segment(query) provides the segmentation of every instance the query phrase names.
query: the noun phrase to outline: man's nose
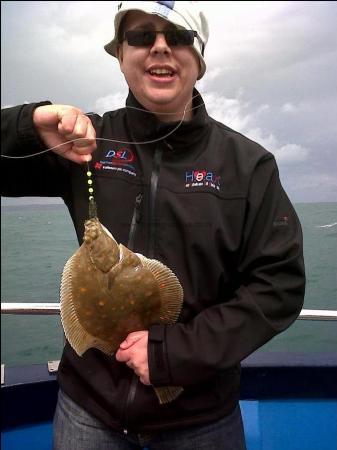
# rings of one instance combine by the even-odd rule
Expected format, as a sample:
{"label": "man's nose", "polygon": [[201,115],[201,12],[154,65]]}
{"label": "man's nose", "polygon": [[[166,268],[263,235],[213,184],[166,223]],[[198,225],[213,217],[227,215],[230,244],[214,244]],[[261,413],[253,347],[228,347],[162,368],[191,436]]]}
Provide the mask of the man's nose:
{"label": "man's nose", "polygon": [[168,53],[172,51],[166,41],[166,39],[164,33],[158,33],[157,32],[155,41],[151,48],[151,52],[158,53]]}

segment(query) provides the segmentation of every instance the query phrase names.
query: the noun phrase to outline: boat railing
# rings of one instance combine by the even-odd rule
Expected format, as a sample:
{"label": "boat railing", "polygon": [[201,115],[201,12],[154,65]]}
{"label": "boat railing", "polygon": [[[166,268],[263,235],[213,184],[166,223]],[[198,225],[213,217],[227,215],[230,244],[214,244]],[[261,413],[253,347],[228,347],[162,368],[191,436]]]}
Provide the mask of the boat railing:
{"label": "boat railing", "polygon": [[[24,315],[60,315],[60,303],[55,302],[49,303],[39,303],[35,302],[31,303],[21,302],[3,302],[1,305],[1,314]],[[337,310],[306,309],[302,309],[298,318],[299,320],[322,321],[337,321]],[[53,360],[47,362],[48,373],[52,375],[58,371],[59,360]],[[279,357],[277,360],[277,364],[274,360],[270,361],[270,355],[267,363],[263,362],[263,367],[271,366],[271,370],[275,369],[275,365],[280,364]],[[296,364],[300,361],[302,361],[303,368],[308,366],[307,359],[302,356],[295,355],[296,359]],[[5,364],[1,364],[1,385],[5,384]],[[324,358],[328,358],[328,362],[319,362],[325,367],[327,372],[331,364],[330,357],[329,355]],[[261,364],[260,360],[254,363],[249,362],[247,366],[248,368],[248,372],[252,364]],[[293,366],[292,358],[289,367]],[[310,364],[317,364],[314,362],[310,361]],[[306,378],[308,375],[306,372]]]}
{"label": "boat railing", "polygon": [[[22,303],[13,302],[9,303],[1,303],[1,314],[9,314],[32,315],[60,315],[60,303]],[[337,321],[337,310],[306,309],[302,309],[298,318],[300,320],[325,321]]]}

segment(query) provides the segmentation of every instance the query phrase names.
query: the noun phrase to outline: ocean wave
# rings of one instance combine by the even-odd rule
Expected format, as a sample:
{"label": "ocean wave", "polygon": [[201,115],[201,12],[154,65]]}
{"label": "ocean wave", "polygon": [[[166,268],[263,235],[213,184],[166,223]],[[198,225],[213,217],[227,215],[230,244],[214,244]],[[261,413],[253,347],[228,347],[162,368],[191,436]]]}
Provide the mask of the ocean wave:
{"label": "ocean wave", "polygon": [[333,223],[324,225],[319,225],[316,227],[323,228],[328,228],[333,227],[337,225],[337,222]]}

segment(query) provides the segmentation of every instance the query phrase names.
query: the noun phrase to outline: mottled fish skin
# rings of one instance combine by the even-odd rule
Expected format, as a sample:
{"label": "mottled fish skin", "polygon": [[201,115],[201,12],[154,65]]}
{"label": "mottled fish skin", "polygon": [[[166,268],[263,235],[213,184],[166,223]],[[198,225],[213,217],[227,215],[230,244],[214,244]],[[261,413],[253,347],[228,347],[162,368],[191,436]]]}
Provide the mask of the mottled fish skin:
{"label": "mottled fish skin", "polygon": [[84,243],[88,249],[93,265],[103,272],[108,272],[119,260],[120,254],[117,242],[103,230],[102,226],[96,217],[85,222]]}
{"label": "mottled fish skin", "polygon": [[[96,217],[86,221],[83,243],[66,264],[62,275],[61,288],[61,318],[66,337],[72,347],[80,357],[87,349],[94,347],[108,354],[113,354],[130,332],[148,329],[153,324],[170,324],[176,322],[182,306],[183,290],[178,280],[171,270],[158,261],[149,259],[140,254],[136,254],[121,244],[118,243]],[[161,404],[176,398],[183,388],[167,387],[155,389]]]}
{"label": "mottled fish skin", "polygon": [[103,228],[97,219],[90,219],[85,224],[84,242],[76,254],[71,273],[72,295],[72,301],[76,311],[78,321],[92,336],[109,342],[115,351],[130,332],[147,329],[154,323],[158,322],[161,307],[159,289],[152,272],[143,266],[138,256],[123,246],[118,244]]}

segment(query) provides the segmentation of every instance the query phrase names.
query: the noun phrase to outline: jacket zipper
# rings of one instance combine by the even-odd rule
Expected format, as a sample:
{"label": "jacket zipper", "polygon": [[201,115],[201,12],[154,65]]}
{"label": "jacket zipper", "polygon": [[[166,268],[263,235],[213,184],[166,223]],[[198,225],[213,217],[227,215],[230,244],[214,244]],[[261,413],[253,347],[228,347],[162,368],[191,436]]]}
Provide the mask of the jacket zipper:
{"label": "jacket zipper", "polygon": [[[142,193],[138,193],[136,197],[134,209],[130,229],[128,243],[127,247],[131,250],[134,250],[135,239],[135,235],[137,227],[141,219],[141,207],[143,195]],[[128,420],[127,419],[127,410],[134,400],[137,388],[138,381],[138,377],[133,373],[132,377],[130,381],[130,385],[127,397],[125,402],[124,411],[123,417],[124,417],[123,423],[127,424]],[[126,436],[128,433],[127,427],[124,427],[123,432]]]}
{"label": "jacket zipper", "polygon": [[[149,241],[148,256],[149,258],[154,257],[155,249],[155,235],[156,231],[155,222],[155,203],[158,185],[159,172],[162,158],[163,148],[160,147],[155,150],[153,161],[153,166],[150,183],[150,193],[149,216],[150,220],[149,229]],[[133,250],[135,232],[140,219],[140,207],[142,199],[142,194],[137,194],[136,201],[130,231],[128,249]],[[139,381],[137,376],[133,374],[130,384],[130,386],[125,405],[124,414],[124,424],[128,424],[128,410],[134,401]],[[128,431],[125,426],[123,431],[126,435]]]}
{"label": "jacket zipper", "polygon": [[158,186],[159,173],[162,157],[163,151],[163,147],[158,147],[155,151],[153,162],[153,169],[151,174],[149,206],[149,235],[148,258],[154,258],[155,254],[155,247],[156,225],[155,220],[156,216],[156,212],[155,203]]}
{"label": "jacket zipper", "polygon": [[140,222],[141,218],[141,209],[142,197],[143,197],[142,193],[139,193],[136,197],[135,205],[129,234],[128,244],[127,246],[130,250],[134,250],[135,232],[136,232],[137,224]]}
{"label": "jacket zipper", "polygon": [[128,423],[128,410],[129,408],[132,404],[134,400],[136,393],[139,380],[137,376],[133,373],[130,383],[130,385],[125,405],[124,414],[124,422],[125,426],[123,430],[123,431],[125,435],[128,433],[128,429],[126,428]]}

